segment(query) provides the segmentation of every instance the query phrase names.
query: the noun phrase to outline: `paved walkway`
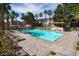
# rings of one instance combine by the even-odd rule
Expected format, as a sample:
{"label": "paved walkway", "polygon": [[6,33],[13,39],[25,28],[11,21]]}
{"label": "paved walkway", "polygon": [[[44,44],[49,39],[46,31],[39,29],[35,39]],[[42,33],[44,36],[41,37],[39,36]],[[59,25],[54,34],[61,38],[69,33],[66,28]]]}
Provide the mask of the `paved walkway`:
{"label": "paved walkway", "polygon": [[58,55],[62,54],[63,55],[67,55],[68,56],[77,54],[76,53],[75,48],[78,37],[77,32],[68,32],[64,33],[65,35],[61,38],[55,42],[51,44],[56,47],[52,48],[54,50],[58,53]]}
{"label": "paved walkway", "polygon": [[[77,36],[77,32],[66,32],[66,33],[64,33],[65,34],[63,37],[60,38],[61,38],[53,42],[48,42],[49,41],[41,40],[41,39],[38,39],[36,37],[30,36],[29,34],[27,35],[26,34],[23,34],[23,33],[21,34],[20,35],[22,36],[22,34],[23,34],[23,36],[26,35],[28,38],[26,38],[27,39],[18,43],[19,46],[23,47],[24,50],[31,55],[45,56],[45,55],[48,55],[48,54],[50,51],[54,51],[57,53],[56,55],[60,55],[61,56],[61,55],[71,56],[71,55],[75,55],[76,51],[75,51],[75,45],[76,45],[76,42],[78,38]],[[29,36],[29,37],[28,36]]]}

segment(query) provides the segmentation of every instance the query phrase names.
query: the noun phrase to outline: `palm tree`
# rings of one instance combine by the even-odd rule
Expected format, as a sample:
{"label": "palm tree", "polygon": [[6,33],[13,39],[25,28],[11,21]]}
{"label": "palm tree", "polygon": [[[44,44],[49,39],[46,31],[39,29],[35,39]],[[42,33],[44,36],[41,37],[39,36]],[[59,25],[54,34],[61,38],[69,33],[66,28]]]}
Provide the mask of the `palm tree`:
{"label": "palm tree", "polygon": [[0,9],[1,13],[0,11],[1,15],[1,26],[3,30],[5,29],[4,26],[4,15],[7,11],[8,14],[10,9],[11,11],[11,7],[9,3],[1,3],[0,5]]}
{"label": "palm tree", "polygon": [[[47,13],[47,10],[44,10],[45,17],[45,21],[47,21],[46,17]],[[46,25],[45,28],[46,30]]]}
{"label": "palm tree", "polygon": [[50,10],[49,9],[47,13],[49,17],[49,21],[48,19],[49,23],[49,26],[51,26],[50,16],[52,15],[52,11]]}
{"label": "palm tree", "polygon": [[43,17],[43,14],[41,13],[39,13],[39,17]]}
{"label": "palm tree", "polygon": [[23,23],[24,26],[25,24],[24,18],[25,20],[25,14],[23,12],[21,15],[21,19],[24,21]]}
{"label": "palm tree", "polygon": [[39,18],[38,14],[35,14],[36,21],[37,19],[38,21],[38,16]]}
{"label": "palm tree", "polygon": [[[39,16],[40,18],[43,17],[43,13],[39,13]],[[42,24],[42,19],[41,22]]]}
{"label": "palm tree", "polygon": [[21,14],[21,18],[23,21],[25,16],[24,13]]}
{"label": "palm tree", "polygon": [[49,17],[49,21],[50,19],[51,14],[52,16],[52,11],[50,10],[49,9],[47,13]]}
{"label": "palm tree", "polygon": [[11,12],[11,16],[12,24],[10,25],[13,25],[14,19],[16,16],[16,15],[15,11],[13,11]]}
{"label": "palm tree", "polygon": [[9,25],[10,25],[9,21],[10,17],[10,13],[6,13],[5,16],[6,21],[7,19],[7,30],[9,30]]}
{"label": "palm tree", "polygon": [[19,17],[19,14],[17,13],[15,13],[16,22],[17,24],[17,17]]}
{"label": "palm tree", "polygon": [[46,19],[47,10],[44,10],[45,17],[45,21]]}

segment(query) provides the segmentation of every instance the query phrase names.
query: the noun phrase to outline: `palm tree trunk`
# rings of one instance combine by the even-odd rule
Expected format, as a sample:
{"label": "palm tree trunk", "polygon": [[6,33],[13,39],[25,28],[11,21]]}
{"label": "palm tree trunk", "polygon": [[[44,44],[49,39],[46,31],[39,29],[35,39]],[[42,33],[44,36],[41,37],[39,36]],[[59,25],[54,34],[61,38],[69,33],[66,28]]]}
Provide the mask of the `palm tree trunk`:
{"label": "palm tree trunk", "polygon": [[18,26],[17,16],[16,18],[16,23]]}
{"label": "palm tree trunk", "polygon": [[1,11],[2,17],[2,26],[3,32],[5,30],[4,25],[4,13],[3,4],[2,6],[2,11],[1,9],[2,13]]}
{"label": "palm tree trunk", "polygon": [[48,23],[49,27],[49,31],[51,27],[50,20],[50,14],[49,17],[49,25]]}
{"label": "palm tree trunk", "polygon": [[[62,22],[62,26],[63,28],[63,24]],[[63,23],[63,18],[62,21]]]}
{"label": "palm tree trunk", "polygon": [[12,20],[12,26],[13,24],[13,18]]}
{"label": "palm tree trunk", "polygon": [[7,30],[9,30],[9,19],[7,19]]}
{"label": "palm tree trunk", "polygon": [[37,20],[38,20],[37,16],[36,19]]}
{"label": "palm tree trunk", "polygon": [[46,13],[45,15],[45,21],[46,19]]}
{"label": "palm tree trunk", "polygon": [[49,23],[50,21],[50,14],[49,16]]}
{"label": "palm tree trunk", "polygon": [[13,30],[13,26],[14,22],[13,24],[14,20],[13,17],[11,22],[12,22],[11,26],[12,25],[11,29]]}

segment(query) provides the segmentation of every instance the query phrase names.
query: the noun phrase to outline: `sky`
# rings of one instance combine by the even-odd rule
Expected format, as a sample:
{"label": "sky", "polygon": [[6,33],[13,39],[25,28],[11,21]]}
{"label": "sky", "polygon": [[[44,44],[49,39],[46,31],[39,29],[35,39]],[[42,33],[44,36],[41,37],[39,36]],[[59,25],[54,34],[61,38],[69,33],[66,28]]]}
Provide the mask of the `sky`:
{"label": "sky", "polygon": [[[26,14],[28,12],[32,12],[35,16],[35,14],[39,14],[39,13],[44,11],[45,10],[52,10],[52,14],[56,8],[58,4],[56,3],[13,3],[12,5],[11,3],[12,10],[20,14],[18,15],[22,14],[20,13],[25,13]],[[18,19],[18,20],[22,20],[19,18],[22,16],[19,16]],[[41,17],[44,18],[44,17],[45,16]],[[48,17],[48,16],[47,15],[47,17]]]}

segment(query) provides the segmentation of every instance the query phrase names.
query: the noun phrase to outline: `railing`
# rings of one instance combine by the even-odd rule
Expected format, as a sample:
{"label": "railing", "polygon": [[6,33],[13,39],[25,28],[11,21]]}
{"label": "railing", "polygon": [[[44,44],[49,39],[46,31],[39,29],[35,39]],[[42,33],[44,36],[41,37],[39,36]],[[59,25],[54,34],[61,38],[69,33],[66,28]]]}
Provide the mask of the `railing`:
{"label": "railing", "polygon": [[49,30],[50,32],[51,28],[49,27],[35,27],[35,29],[45,30]]}

